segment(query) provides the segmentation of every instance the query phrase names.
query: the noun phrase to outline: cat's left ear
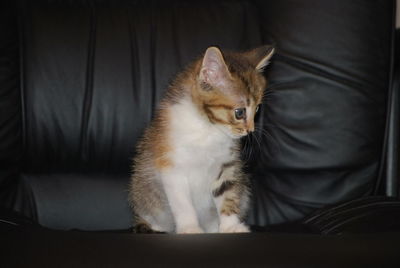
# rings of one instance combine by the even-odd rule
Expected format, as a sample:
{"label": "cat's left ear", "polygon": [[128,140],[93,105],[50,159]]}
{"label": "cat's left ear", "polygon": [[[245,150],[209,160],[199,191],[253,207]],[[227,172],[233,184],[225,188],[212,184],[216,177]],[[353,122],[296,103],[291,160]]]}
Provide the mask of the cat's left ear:
{"label": "cat's left ear", "polygon": [[270,60],[273,55],[275,51],[274,47],[270,45],[266,45],[259,47],[252,50],[246,53],[246,55],[254,66],[256,70],[260,72],[269,64]]}
{"label": "cat's left ear", "polygon": [[222,54],[218,47],[209,47],[206,51],[204,55],[200,72],[199,76],[201,81],[206,83],[212,86],[221,87],[219,86],[224,86],[231,77],[231,76]]}

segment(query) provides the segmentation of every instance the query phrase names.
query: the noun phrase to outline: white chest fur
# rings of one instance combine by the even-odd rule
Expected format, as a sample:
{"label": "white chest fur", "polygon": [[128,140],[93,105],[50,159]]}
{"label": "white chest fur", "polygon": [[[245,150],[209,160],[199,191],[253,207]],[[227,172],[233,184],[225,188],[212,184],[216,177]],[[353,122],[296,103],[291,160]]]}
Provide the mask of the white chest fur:
{"label": "white chest fur", "polygon": [[210,123],[206,117],[200,114],[196,107],[192,104],[190,100],[186,100],[172,107],[170,133],[169,132],[173,150],[170,156],[174,164],[181,169],[189,169],[191,175],[196,172],[213,172],[217,164],[219,169],[221,164],[229,160],[233,157],[231,154],[231,148],[233,144],[233,140],[214,125]]}
{"label": "white chest fur", "polygon": [[[217,231],[218,225],[218,218],[214,202],[211,191],[213,183],[216,179],[221,170],[222,164],[232,160],[233,158],[231,147],[235,144],[233,140],[214,125],[209,122],[208,119],[201,115],[197,109],[189,99],[173,106],[170,111],[171,119],[169,137],[172,149],[172,151],[168,156],[172,161],[173,167],[169,174],[169,181],[164,186],[169,188],[173,187],[181,189],[180,191],[168,190],[175,193],[174,199],[188,199],[192,204],[198,219],[200,225],[206,230],[210,232]],[[186,205],[182,205],[178,210],[189,210]],[[179,214],[192,215],[189,211]]]}

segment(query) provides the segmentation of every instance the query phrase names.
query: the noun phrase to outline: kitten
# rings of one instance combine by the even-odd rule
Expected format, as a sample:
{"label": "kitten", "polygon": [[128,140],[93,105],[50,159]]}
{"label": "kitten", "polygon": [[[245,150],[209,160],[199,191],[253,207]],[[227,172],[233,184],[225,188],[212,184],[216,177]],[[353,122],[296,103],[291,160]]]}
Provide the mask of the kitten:
{"label": "kitten", "polygon": [[137,147],[137,155],[134,159],[134,173],[131,179],[129,202],[136,216],[136,232],[165,232],[188,233],[219,232],[248,232],[249,228],[243,223],[248,207],[250,190],[248,178],[242,171],[243,165],[240,158],[240,138],[254,131],[254,118],[262,98],[267,83],[261,71],[268,63],[274,51],[271,46],[264,46],[244,53],[222,52],[217,47],[209,47],[203,57],[191,64],[184,72],[180,73],[168,89],[155,114],[155,118],[145,132]]}

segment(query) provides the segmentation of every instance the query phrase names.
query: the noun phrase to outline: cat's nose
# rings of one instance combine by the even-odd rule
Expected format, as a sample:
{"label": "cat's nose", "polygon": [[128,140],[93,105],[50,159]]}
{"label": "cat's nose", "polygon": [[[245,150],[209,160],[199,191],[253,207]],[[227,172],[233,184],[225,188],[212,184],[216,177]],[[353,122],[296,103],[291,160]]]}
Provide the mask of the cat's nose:
{"label": "cat's nose", "polygon": [[246,129],[248,134],[252,132],[254,132],[255,128],[254,129],[254,124],[250,124],[246,127],[248,128]]}
{"label": "cat's nose", "polygon": [[246,130],[247,134],[249,134],[253,132],[254,132],[254,126],[253,128],[249,128]]}

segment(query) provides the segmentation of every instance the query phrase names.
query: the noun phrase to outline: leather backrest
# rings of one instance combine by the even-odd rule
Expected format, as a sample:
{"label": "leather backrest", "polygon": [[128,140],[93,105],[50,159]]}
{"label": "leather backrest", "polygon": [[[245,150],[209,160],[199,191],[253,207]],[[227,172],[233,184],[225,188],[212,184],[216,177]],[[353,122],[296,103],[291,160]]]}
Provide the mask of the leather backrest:
{"label": "leather backrest", "polygon": [[128,172],[136,140],[142,133],[143,129],[151,119],[153,110],[168,84],[169,80],[189,62],[203,52],[209,45],[218,45],[224,48],[243,49],[261,45],[263,34],[258,30],[262,21],[255,5],[245,2],[196,3],[176,2],[167,4],[159,3],[104,7],[83,6],[79,8],[55,4],[45,8],[30,7],[23,18],[24,67],[25,133],[27,158],[26,169],[31,172],[53,170],[119,172]]}
{"label": "leather backrest", "polygon": [[[269,134],[256,133],[261,143],[252,142],[252,155],[243,155],[248,161],[248,171],[252,174],[253,190],[253,203],[249,223],[263,225],[298,219],[323,205],[371,194],[378,179],[386,120],[386,100],[390,81],[393,26],[393,1],[342,1],[316,0],[225,1],[118,1],[111,4],[104,1],[23,1],[19,10],[21,21],[21,47],[23,143],[24,151],[23,170],[25,181],[34,180],[33,194],[45,195],[44,203],[48,204],[51,199],[41,187],[40,177],[28,174],[77,173],[95,177],[97,173],[124,174],[127,183],[135,143],[152,116],[152,112],[172,76],[211,45],[242,50],[273,42],[278,50],[266,72],[271,93],[266,98],[257,124]],[[121,200],[99,194],[98,198],[103,198],[117,206],[125,206]],[[70,206],[86,206],[77,199]],[[62,210],[62,203],[53,203]],[[52,219],[47,219],[46,225],[51,225]],[[109,183],[114,184],[111,175]]]}
{"label": "leather backrest", "polygon": [[300,3],[296,1],[274,1],[265,7],[263,14],[265,31],[277,42],[278,54],[275,58],[269,72],[270,86],[274,92],[267,104],[267,108],[264,112],[266,127],[271,137],[263,139],[263,147],[261,155],[252,167],[254,187],[257,201],[253,210],[252,222],[264,224],[282,222],[300,218],[321,206],[372,194],[379,179],[386,121],[387,96],[390,85],[394,23],[393,13],[394,3],[390,1],[309,1]]}

